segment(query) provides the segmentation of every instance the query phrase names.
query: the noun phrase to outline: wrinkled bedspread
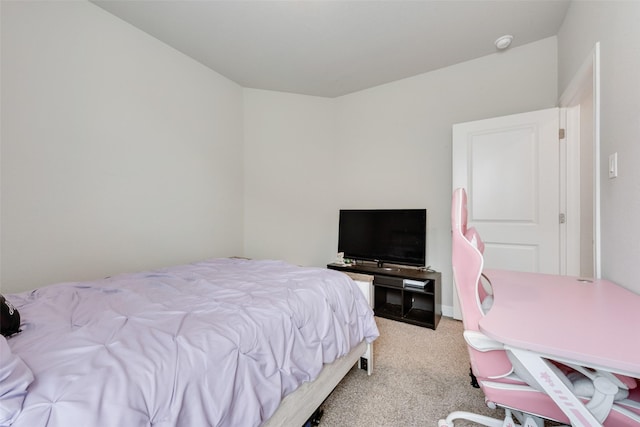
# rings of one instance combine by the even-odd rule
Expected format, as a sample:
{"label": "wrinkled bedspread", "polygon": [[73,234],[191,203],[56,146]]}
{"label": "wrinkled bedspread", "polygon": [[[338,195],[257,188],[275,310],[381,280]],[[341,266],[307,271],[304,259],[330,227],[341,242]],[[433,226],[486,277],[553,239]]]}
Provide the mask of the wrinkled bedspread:
{"label": "wrinkled bedspread", "polygon": [[302,268],[278,261],[253,261],[241,259],[216,259],[149,272],[128,274],[91,282],[64,283],[9,296],[23,319],[23,332],[7,340],[13,353],[19,355],[34,373],[35,380],[30,386],[15,427],[127,426],[256,426],[271,416],[284,396],[318,375],[323,365],[345,354],[362,340],[373,341],[378,335],[372,312],[355,283],[339,272],[318,268]]}

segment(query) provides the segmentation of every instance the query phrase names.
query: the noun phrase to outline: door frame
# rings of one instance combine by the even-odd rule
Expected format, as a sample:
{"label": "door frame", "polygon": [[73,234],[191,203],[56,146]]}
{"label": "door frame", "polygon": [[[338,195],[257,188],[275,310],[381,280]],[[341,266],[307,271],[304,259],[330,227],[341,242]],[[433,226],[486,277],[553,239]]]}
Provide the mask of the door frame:
{"label": "door frame", "polygon": [[[593,95],[593,224],[593,278],[601,278],[601,246],[600,223],[600,77],[600,43],[597,42],[559,99],[558,106],[567,113],[561,115],[561,123],[563,115],[567,137],[562,151],[566,161],[559,164],[566,170],[560,175],[566,179],[567,190],[563,197],[561,188],[561,201],[566,200],[565,208],[568,218],[579,218],[580,207],[579,190],[580,149],[579,138],[580,133],[579,108],[582,96],[591,89]],[[565,249],[567,254],[576,253],[579,249],[580,229],[578,221],[573,220],[572,225],[564,228],[565,236],[560,238],[566,242]],[[574,274],[574,267],[571,256],[567,256],[568,274]]]}

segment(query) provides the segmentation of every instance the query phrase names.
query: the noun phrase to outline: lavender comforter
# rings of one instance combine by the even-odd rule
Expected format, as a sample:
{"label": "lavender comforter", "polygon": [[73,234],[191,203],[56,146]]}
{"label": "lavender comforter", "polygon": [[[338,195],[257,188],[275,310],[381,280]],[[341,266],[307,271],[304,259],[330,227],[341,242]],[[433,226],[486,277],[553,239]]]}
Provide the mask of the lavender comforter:
{"label": "lavender comforter", "polygon": [[373,341],[378,335],[372,312],[354,282],[339,272],[317,268],[302,268],[278,261],[255,261],[236,259],[217,259],[155,271],[123,275],[92,282],[65,283],[7,296],[21,313],[24,332],[7,339],[12,355],[23,360],[34,376],[14,425],[19,427],[124,426],[257,426],[272,415],[283,397],[318,375],[323,365],[349,352],[350,348],[363,340]]}

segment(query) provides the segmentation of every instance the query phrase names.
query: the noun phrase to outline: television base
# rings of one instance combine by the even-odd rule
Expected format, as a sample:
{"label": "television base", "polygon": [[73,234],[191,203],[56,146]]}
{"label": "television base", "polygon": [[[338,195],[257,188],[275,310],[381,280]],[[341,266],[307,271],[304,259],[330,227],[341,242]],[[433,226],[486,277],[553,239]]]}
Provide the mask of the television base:
{"label": "television base", "polygon": [[[350,265],[328,264],[327,268],[345,272],[359,273],[373,276],[374,296],[374,312],[376,316],[383,317],[416,325],[430,328],[435,330],[441,317],[441,273],[401,267],[378,267],[375,263]],[[424,286],[420,287],[412,286],[405,286],[405,281],[412,282],[423,282]]]}

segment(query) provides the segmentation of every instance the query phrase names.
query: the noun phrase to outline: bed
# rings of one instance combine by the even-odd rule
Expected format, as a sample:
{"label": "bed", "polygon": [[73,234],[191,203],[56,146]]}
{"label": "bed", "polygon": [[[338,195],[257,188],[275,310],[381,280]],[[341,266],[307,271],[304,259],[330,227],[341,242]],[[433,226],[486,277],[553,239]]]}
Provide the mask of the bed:
{"label": "bed", "polygon": [[125,274],[90,282],[64,283],[6,296],[21,313],[22,332],[8,338],[0,337],[0,424],[22,427],[86,425],[90,426],[222,426],[301,425],[365,351],[366,344],[376,339],[378,332],[371,309],[355,283],[344,274],[327,269],[298,267],[284,262],[224,258],[140,273]]}

